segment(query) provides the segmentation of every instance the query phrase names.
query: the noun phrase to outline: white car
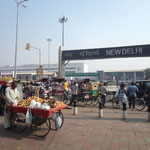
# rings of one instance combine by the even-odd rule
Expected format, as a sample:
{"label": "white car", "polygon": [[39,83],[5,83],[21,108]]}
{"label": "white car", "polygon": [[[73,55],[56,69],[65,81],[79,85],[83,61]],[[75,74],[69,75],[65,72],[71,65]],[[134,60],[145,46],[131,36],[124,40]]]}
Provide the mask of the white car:
{"label": "white car", "polygon": [[111,94],[116,93],[118,91],[118,87],[117,83],[113,80],[110,80],[106,82],[107,84],[108,93]]}

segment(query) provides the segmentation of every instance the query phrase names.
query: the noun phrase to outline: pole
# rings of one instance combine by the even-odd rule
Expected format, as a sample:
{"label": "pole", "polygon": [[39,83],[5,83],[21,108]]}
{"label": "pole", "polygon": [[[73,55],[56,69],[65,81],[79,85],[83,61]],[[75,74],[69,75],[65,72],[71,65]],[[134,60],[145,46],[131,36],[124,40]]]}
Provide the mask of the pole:
{"label": "pole", "polygon": [[50,40],[48,43],[48,70],[50,73]]}
{"label": "pole", "polygon": [[50,73],[50,42],[53,40],[49,38],[48,40],[47,38],[48,44],[48,70]]}
{"label": "pole", "polygon": [[126,107],[126,103],[123,103],[122,114],[122,119],[126,119],[127,118],[126,115],[127,117]]}
{"label": "pole", "polygon": [[35,49],[39,51],[39,69],[41,65],[41,49],[34,47],[31,46],[29,47]]}
{"label": "pole", "polygon": [[17,2],[17,11],[16,24],[16,37],[15,50],[15,59],[14,72],[14,77],[16,80],[17,77],[16,72],[17,68],[16,70],[17,60],[17,47],[18,33],[18,16],[19,8],[19,4]]}
{"label": "pole", "polygon": [[18,36],[18,18],[19,10],[19,6],[22,5],[25,9],[26,6],[21,4],[24,2],[29,0],[23,0],[18,3],[17,0],[15,0],[17,5],[17,11],[16,24],[16,36],[15,49],[15,58],[14,71],[14,76],[15,80],[17,77],[16,73],[17,75],[16,71],[17,73],[17,50]]}
{"label": "pole", "polygon": [[64,47],[64,21],[62,24],[62,47]]}
{"label": "pole", "polygon": [[39,52],[39,69],[41,65],[41,50],[39,49],[38,48]]}
{"label": "pole", "polygon": [[99,118],[103,118],[103,104],[100,97],[98,97],[99,103]]}

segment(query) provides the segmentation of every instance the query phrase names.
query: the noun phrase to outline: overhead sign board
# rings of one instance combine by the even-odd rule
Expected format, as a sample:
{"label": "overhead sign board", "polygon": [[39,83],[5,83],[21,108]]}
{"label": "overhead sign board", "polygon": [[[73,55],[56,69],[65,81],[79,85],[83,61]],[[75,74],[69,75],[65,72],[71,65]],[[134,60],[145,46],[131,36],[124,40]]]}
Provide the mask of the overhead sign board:
{"label": "overhead sign board", "polygon": [[63,61],[68,60],[79,60],[96,59],[102,59],[115,58],[119,58],[136,57],[149,57],[150,55],[150,45],[138,45],[134,46],[128,46],[120,47],[102,48],[89,49],[73,50],[64,50],[62,53],[62,59]]}

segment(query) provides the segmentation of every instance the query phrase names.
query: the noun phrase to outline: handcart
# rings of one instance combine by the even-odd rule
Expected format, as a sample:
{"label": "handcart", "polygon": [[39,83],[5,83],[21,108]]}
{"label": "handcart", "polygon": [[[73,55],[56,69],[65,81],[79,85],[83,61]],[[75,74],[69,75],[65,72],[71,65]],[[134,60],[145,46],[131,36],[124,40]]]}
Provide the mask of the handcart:
{"label": "handcart", "polygon": [[[48,110],[37,109],[33,108],[31,109],[32,117],[32,124],[28,127],[30,127],[32,132],[37,136],[42,137],[46,136],[50,131],[51,129],[56,130],[60,129],[62,126],[64,122],[64,118],[62,113],[61,110],[67,105],[64,105],[64,106],[56,108],[52,108]],[[20,133],[26,130],[27,126],[25,121],[26,119],[26,113],[28,109],[27,107],[14,106],[10,105],[9,107],[10,107],[12,113],[11,114],[10,121],[12,130],[16,132]],[[52,116],[52,114],[55,112],[61,119],[61,125],[56,129],[55,125],[55,121]]]}

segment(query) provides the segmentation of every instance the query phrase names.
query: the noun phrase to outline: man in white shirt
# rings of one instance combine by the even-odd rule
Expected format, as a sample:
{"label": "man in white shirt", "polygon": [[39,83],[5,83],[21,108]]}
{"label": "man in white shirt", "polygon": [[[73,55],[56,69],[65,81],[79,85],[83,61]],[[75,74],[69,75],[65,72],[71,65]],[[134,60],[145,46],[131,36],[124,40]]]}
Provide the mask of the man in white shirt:
{"label": "man in white shirt", "polygon": [[17,81],[13,81],[11,85],[11,87],[7,87],[6,90],[6,95],[5,93],[6,97],[6,101],[4,113],[4,127],[6,130],[10,130],[10,118],[11,112],[9,108],[7,106],[8,104],[13,105],[17,105],[20,95],[19,97],[19,92],[17,88]]}

